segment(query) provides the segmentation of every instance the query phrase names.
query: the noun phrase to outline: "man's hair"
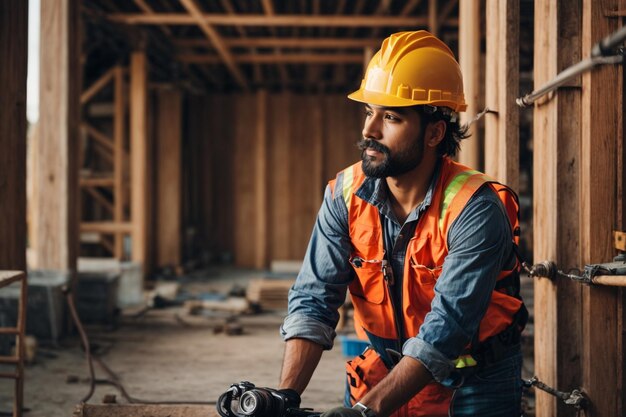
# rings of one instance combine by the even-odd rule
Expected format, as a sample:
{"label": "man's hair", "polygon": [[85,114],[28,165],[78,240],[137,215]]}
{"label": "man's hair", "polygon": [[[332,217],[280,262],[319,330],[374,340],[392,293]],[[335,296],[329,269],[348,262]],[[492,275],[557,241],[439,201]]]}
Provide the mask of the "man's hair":
{"label": "man's hair", "polygon": [[467,124],[461,125],[458,114],[454,113],[449,109],[444,107],[438,107],[418,105],[414,107],[420,115],[423,128],[430,122],[436,122],[442,120],[446,123],[446,129],[444,137],[437,147],[437,154],[440,156],[446,156],[455,157],[460,148],[460,142],[470,136],[468,132],[469,128]]}

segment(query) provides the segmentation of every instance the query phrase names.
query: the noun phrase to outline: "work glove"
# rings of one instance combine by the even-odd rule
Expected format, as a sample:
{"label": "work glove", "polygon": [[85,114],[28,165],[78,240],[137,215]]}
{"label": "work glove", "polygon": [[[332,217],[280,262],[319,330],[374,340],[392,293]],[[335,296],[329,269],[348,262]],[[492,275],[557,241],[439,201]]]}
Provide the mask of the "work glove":
{"label": "work glove", "polygon": [[351,408],[341,407],[337,407],[322,413],[320,417],[363,417],[360,411]]}
{"label": "work glove", "polygon": [[292,389],[279,389],[277,391],[284,395],[288,402],[288,408],[299,408],[301,403],[301,398],[297,391],[296,391]]}

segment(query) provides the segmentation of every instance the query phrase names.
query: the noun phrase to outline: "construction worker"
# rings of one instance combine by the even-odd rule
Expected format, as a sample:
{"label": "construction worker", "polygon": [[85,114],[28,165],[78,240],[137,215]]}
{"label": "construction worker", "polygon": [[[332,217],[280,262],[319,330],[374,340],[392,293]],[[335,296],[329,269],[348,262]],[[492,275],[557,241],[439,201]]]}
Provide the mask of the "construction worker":
{"label": "construction worker", "polygon": [[466,109],[460,68],[448,46],[426,31],[396,33],[387,38],[370,62],[359,90],[347,96],[364,105],[365,120],[359,145],[362,160],[340,172],[327,186],[301,271],[289,295],[289,311],[280,330],[286,342],[280,388],[296,397],[304,391],[324,350],[332,348],[339,311],[349,289],[354,308],[354,320],[359,332],[369,338],[370,348],[347,364],[346,405],[326,412],[321,417],[451,416],[519,416],[522,391],[520,333],[528,315],[519,294],[519,264],[515,248],[519,233],[516,194],[485,175],[452,161],[467,130],[460,125],[458,113]]}

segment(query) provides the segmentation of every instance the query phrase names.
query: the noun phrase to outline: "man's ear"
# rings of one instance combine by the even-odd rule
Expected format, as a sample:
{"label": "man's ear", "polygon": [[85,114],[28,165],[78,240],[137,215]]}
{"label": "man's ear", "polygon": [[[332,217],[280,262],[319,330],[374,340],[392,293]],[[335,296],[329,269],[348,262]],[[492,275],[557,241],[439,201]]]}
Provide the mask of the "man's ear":
{"label": "man's ear", "polygon": [[436,148],[443,139],[444,139],[446,131],[446,123],[442,120],[437,121],[429,123],[425,131],[425,135],[424,140],[426,145],[432,148]]}

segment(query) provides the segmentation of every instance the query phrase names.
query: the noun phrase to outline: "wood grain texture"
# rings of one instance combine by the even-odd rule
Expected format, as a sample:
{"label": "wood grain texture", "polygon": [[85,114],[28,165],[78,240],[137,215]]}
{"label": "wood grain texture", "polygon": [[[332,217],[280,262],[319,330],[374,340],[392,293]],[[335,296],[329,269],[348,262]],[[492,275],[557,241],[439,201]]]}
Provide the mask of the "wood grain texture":
{"label": "wood grain texture", "polygon": [[[481,55],[480,48],[482,35],[481,20],[481,2],[473,0],[459,0],[459,63],[463,77],[465,100],[467,104],[467,111],[461,114],[461,123],[468,123],[481,109],[480,89],[482,76],[481,71]],[[459,162],[480,170],[482,169],[482,155],[483,141],[477,128],[479,122],[474,122],[469,131],[471,137],[462,142],[461,150],[459,154]]]}
{"label": "wood grain texture", "polygon": [[258,269],[264,269],[268,266],[267,252],[268,195],[268,171],[267,162],[268,146],[267,129],[267,112],[268,98],[267,91],[263,90],[256,93],[256,109],[257,115],[256,136],[255,189],[256,203],[255,254],[254,266]]}
{"label": "wood grain texture", "polygon": [[[114,187],[114,221],[121,222],[125,220],[124,210],[125,206],[125,188],[126,184],[124,176],[125,170],[125,157],[126,153],[124,143],[125,143],[126,115],[126,92],[124,75],[125,69],[121,66],[114,67],[114,108],[113,135],[114,149],[113,153]],[[114,256],[121,261],[123,257],[123,234],[117,233],[114,239]]]}
{"label": "wood grain texture", "polygon": [[[622,120],[623,108],[622,95],[614,92],[623,90],[622,71],[619,66],[605,66],[582,75],[582,104],[581,219],[582,231],[581,235],[582,261],[586,263],[610,262],[615,253],[612,242],[612,231],[617,221],[617,142],[623,141]],[[588,413],[589,417],[623,415],[623,406],[619,399],[622,392],[623,370],[622,346],[623,328],[619,327],[619,318],[621,297],[618,289],[606,287],[588,287],[583,289],[583,331],[585,336],[583,346],[583,387],[591,399],[591,405]],[[617,10],[621,3],[616,0],[605,0],[599,1],[583,0],[582,27],[582,56],[588,56],[594,43],[620,27],[618,19],[609,19],[604,16],[605,10]]]}
{"label": "wood grain texture", "polygon": [[36,254],[36,268],[69,271],[75,271],[78,242],[78,226],[79,220],[77,200],[78,192],[77,150],[79,141],[78,129],[79,119],[80,73],[79,50],[80,41],[79,18],[80,2],[67,0],[52,0],[41,3],[41,48],[40,65],[47,70],[40,72],[40,113],[36,157],[38,164],[36,172],[37,192],[33,200],[34,216],[37,216],[36,244],[33,248]]}
{"label": "wood grain texture", "polygon": [[0,76],[0,148],[0,202],[0,234],[4,243],[0,247],[0,269],[26,269],[26,99],[27,37],[27,3],[19,0],[10,0],[0,3]]}
{"label": "wood grain texture", "polygon": [[495,110],[497,114],[492,113],[485,115],[485,172],[514,189],[518,191],[519,183],[519,107],[514,103],[518,95],[519,85],[519,0],[502,1],[496,0],[487,0],[486,6],[487,18],[486,97],[486,105],[490,110]]}
{"label": "wood grain texture", "polygon": [[[580,139],[581,92],[575,89],[562,89],[549,100],[545,100],[534,108],[534,216],[534,261],[553,260],[564,270],[580,266],[579,225]],[[581,306],[582,286],[560,278],[555,282],[545,279],[535,281],[535,373],[549,385],[566,390],[579,388],[581,378],[580,353],[582,345]],[[550,80],[561,70],[579,60],[581,47],[580,41],[581,5],[574,2],[541,0],[535,3],[535,89]],[[576,411],[544,392],[537,392],[537,416],[574,416]]]}
{"label": "wood grain texture", "polygon": [[148,213],[148,155],[147,98],[147,58],[144,51],[131,53],[130,74],[130,90],[129,94],[130,110],[130,152],[131,206],[131,221],[133,225],[132,238],[132,260],[144,264],[144,274],[149,250],[147,241]]}
{"label": "wood grain texture", "polygon": [[180,91],[174,90],[166,90],[157,92],[157,107],[155,136],[156,144],[156,184],[155,188],[156,198],[156,257],[155,262],[158,267],[181,265],[182,234],[181,225],[182,212],[181,207],[182,198],[181,193],[182,186],[181,171],[182,158],[181,151],[182,121],[182,97]]}

